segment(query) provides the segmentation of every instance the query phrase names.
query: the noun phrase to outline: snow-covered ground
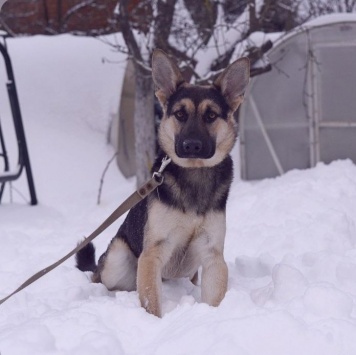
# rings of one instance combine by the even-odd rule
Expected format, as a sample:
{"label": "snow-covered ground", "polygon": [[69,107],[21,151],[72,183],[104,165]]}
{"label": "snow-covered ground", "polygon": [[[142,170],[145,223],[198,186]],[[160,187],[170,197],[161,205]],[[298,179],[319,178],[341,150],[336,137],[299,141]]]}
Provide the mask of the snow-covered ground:
{"label": "snow-covered ground", "polygon": [[[229,269],[229,285],[226,297],[217,309],[200,303],[200,289],[186,280],[172,281],[164,283],[163,318],[159,319],[146,313],[140,306],[137,292],[108,292],[103,285],[89,283],[89,275],[77,271],[72,259],[0,306],[0,351],[1,355],[36,354],[104,355],[109,354],[178,354],[301,355],[356,354],[356,166],[350,161],[338,161],[327,166],[322,164],[308,171],[292,171],[281,177],[257,182],[242,182],[236,176],[228,203],[226,248],[225,254]],[[40,204],[35,207],[27,206],[17,192],[13,191],[13,203],[9,203],[9,190],[5,193],[4,204],[0,205],[0,298],[4,297],[35,272],[52,263],[72,249],[80,239],[95,229],[135,186],[135,179],[125,180],[113,164],[106,175],[100,206],[96,204],[101,174],[107,162],[113,154],[113,148],[106,143],[106,135],[111,115],[116,112],[125,59],[97,40],[62,36],[53,38],[38,37],[8,40],[9,50],[12,55],[37,191]],[[96,240],[98,254],[102,253],[121,222],[118,222]],[[0,89],[0,117],[6,122],[7,111],[5,91]],[[26,184],[23,179],[13,184],[15,188],[28,197]],[[111,64],[102,62],[103,57],[119,63]]]}

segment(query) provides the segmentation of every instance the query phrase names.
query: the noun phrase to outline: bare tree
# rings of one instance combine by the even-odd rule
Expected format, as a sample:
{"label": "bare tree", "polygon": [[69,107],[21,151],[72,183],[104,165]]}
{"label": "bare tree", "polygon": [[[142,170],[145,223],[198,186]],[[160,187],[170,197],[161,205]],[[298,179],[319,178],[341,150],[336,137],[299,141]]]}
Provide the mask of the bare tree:
{"label": "bare tree", "polygon": [[308,0],[299,0],[298,17],[298,22],[302,23],[312,18],[323,15],[327,14],[336,13],[351,13],[356,11],[356,0],[312,0],[314,1]]}
{"label": "bare tree", "polygon": [[126,43],[128,51],[134,60],[136,88],[135,93],[135,109],[134,114],[135,132],[136,170],[137,184],[140,185],[146,181],[155,156],[155,138],[154,115],[153,106],[154,108],[153,85],[149,65],[148,58],[145,58],[145,49],[134,34],[135,19],[130,19],[129,4],[129,0],[121,0],[119,4],[119,12],[118,17],[121,27],[121,31]]}

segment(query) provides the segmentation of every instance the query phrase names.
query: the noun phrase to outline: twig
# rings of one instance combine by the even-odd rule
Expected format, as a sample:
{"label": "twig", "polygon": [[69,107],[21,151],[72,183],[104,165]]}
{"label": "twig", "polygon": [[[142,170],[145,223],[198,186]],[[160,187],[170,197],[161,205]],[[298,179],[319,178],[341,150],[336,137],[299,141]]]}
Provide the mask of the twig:
{"label": "twig", "polygon": [[97,205],[99,205],[101,201],[101,195],[104,182],[105,175],[109,167],[112,162],[116,157],[118,154],[118,152],[115,152],[115,153],[110,159],[107,163],[103,171],[100,181],[98,196],[97,201]]}

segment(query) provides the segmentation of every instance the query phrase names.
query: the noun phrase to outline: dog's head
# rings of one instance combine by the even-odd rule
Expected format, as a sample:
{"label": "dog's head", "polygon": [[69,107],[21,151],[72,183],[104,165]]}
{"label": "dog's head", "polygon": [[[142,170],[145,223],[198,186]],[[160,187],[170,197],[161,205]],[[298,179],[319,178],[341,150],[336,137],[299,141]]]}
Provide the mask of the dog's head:
{"label": "dog's head", "polygon": [[243,100],[244,93],[249,80],[249,58],[241,58],[229,65],[211,85],[204,86],[200,85],[192,85],[185,82],[178,68],[163,51],[156,49],[153,54],[152,61],[152,72],[154,82],[157,88],[156,95],[163,109],[163,116],[159,130],[158,138],[160,146],[175,163],[183,167],[209,167],[219,164],[230,152],[235,142],[237,135],[237,128],[233,114]]}

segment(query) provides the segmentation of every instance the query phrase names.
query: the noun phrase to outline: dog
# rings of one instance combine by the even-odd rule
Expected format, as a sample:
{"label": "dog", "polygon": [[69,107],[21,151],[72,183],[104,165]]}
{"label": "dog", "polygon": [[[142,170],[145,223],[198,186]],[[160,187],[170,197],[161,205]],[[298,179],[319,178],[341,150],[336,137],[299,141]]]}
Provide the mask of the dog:
{"label": "dog", "polygon": [[156,49],[152,57],[152,74],[154,83],[157,89],[155,93],[162,107],[163,115],[158,131],[158,142],[160,150],[152,170],[157,172],[164,157],[172,158],[164,172],[164,182],[156,190],[130,210],[126,218],[104,254],[99,258],[97,266],[95,262],[95,250],[93,244],[89,244],[76,255],[77,267],[82,271],[93,271],[92,281],[102,283],[110,290],[138,291],[141,304],[148,312],[158,317],[162,317],[161,300],[162,279],[188,278],[196,285],[198,277],[198,270],[201,266],[201,300],[211,306],[218,306],[224,297],[227,290],[228,272],[223,253],[226,228],[226,204],[233,175],[233,163],[230,154],[237,137],[237,125],[233,115],[242,102],[250,76],[249,59],[243,57],[229,65],[217,78],[212,85],[193,85],[185,82],[178,67],[162,50]]}

